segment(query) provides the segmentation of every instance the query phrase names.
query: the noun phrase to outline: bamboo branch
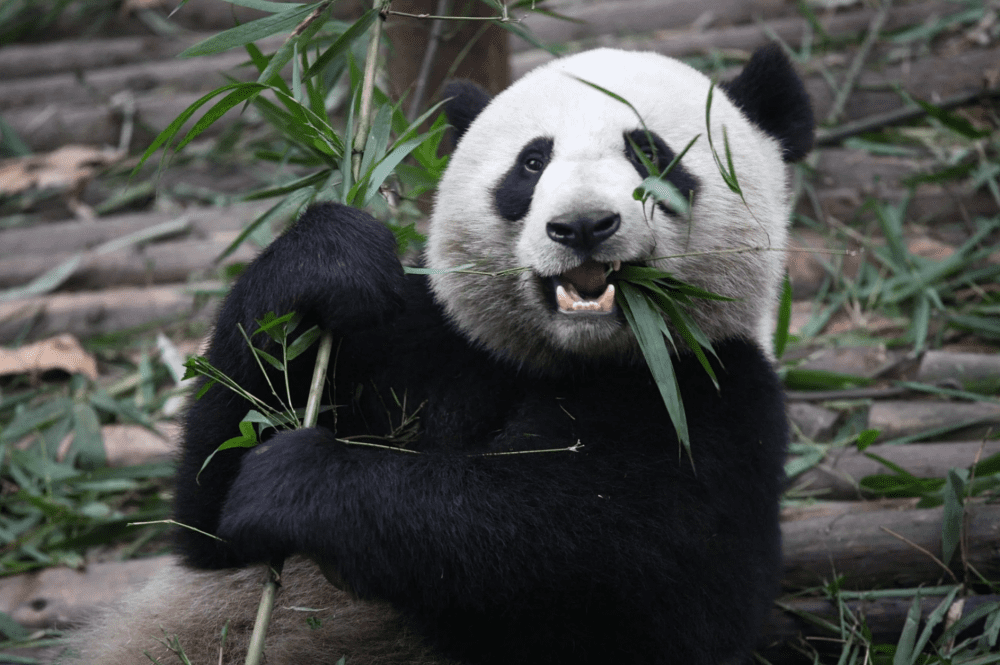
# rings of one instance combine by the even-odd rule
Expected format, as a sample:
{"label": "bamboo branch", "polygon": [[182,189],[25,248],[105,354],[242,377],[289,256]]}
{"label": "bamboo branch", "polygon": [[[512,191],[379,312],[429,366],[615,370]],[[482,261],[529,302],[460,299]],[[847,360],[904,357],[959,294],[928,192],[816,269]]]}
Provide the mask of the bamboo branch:
{"label": "bamboo branch", "polygon": [[[361,156],[364,149],[371,122],[371,110],[383,18],[381,17],[372,24],[362,86],[361,106],[353,145],[352,168],[355,181],[360,177]],[[246,660],[246,665],[259,665],[263,658],[264,641],[274,604],[283,560],[276,560],[269,566]],[[317,424],[319,408],[333,345],[333,333],[325,330],[320,340],[303,423],[303,427],[313,427]],[[372,0],[375,9],[387,7],[385,0]]]}

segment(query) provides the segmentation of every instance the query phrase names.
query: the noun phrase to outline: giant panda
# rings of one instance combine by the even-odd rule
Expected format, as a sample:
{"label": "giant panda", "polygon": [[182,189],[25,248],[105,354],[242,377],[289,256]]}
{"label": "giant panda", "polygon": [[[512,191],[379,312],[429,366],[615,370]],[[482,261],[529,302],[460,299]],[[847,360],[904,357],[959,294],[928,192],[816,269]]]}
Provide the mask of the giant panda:
{"label": "giant panda", "polygon": [[[716,151],[728,143],[743,196],[725,185],[705,134],[710,79],[681,62],[657,54],[598,49],[554,61],[530,73],[493,99],[469,83],[451,86],[446,111],[457,141],[431,216],[422,274],[403,274],[392,232],[363,211],[331,203],[312,206],[247,268],[222,306],[207,358],[251,392],[266,399],[271,393],[239,332],[269,312],[295,311],[335,335],[325,411],[317,428],[277,433],[255,448],[222,451],[202,470],[205,458],[237,433],[249,403],[215,386],[190,406],[176,486],[176,520],[222,540],[186,528],[177,531],[178,562],[76,641],[79,661],[107,665],[180,662],[165,644],[177,641],[192,663],[242,663],[268,562],[287,559],[265,653],[268,665],[448,663],[637,663],[732,664],[748,662],[780,576],[779,500],[787,432],[782,392],[768,350],[790,210],[785,163],[802,158],[811,146],[814,122],[804,88],[780,48],[758,50],[738,76],[715,91],[710,118]],[[690,432],[691,459],[684,455],[653,378],[613,296],[620,264],[650,264],[733,300],[699,302],[690,313],[712,342],[718,388],[692,354],[680,350],[673,358]],[[663,167],[698,134],[702,134],[667,177],[691,203],[690,214],[637,200],[632,194],[648,173],[636,148]],[[415,428],[405,452],[355,444],[384,442],[403,421]],[[304,402],[314,360],[306,353],[291,374],[291,387]]]}

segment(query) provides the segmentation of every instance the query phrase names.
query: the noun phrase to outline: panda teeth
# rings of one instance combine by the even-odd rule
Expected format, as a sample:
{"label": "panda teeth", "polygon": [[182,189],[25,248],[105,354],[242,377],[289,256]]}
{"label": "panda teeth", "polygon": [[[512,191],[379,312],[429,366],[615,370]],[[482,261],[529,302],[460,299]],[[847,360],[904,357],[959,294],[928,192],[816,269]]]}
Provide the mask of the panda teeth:
{"label": "panda teeth", "polygon": [[567,313],[583,312],[610,313],[614,307],[615,289],[614,284],[608,284],[604,292],[597,299],[588,299],[580,295],[572,285],[566,286],[559,284],[556,288],[556,297],[559,311]]}

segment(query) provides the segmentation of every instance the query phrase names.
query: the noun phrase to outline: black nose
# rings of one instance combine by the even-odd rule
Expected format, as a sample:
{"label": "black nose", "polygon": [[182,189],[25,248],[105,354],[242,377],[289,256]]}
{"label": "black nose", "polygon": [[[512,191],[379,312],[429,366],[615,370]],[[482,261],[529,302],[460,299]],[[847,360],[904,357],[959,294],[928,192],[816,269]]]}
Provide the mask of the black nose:
{"label": "black nose", "polygon": [[547,223],[546,229],[549,237],[554,241],[581,252],[589,252],[616,233],[620,226],[620,214],[605,210],[590,210],[592,211],[575,212],[557,216]]}

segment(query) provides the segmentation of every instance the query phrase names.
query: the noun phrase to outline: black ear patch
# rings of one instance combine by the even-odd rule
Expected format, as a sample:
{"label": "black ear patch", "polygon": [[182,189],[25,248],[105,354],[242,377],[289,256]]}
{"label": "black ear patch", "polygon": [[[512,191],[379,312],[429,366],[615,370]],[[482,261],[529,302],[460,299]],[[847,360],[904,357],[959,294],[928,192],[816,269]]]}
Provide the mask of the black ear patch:
{"label": "black ear patch", "polygon": [[792,162],[802,159],[812,147],[814,135],[814,121],[810,101],[803,84],[780,46],[774,44],[758,49],[739,75],[731,81],[720,85],[731,101],[755,124],[779,141],[783,149],[783,157],[786,162]]}
{"label": "black ear patch", "polygon": [[455,81],[448,84],[445,88],[443,98],[447,100],[443,106],[449,123],[454,128],[454,143],[457,144],[473,121],[492,99],[491,95],[480,86],[470,81]]}

